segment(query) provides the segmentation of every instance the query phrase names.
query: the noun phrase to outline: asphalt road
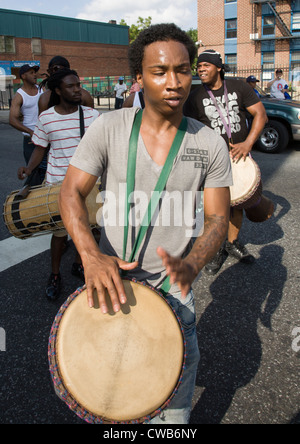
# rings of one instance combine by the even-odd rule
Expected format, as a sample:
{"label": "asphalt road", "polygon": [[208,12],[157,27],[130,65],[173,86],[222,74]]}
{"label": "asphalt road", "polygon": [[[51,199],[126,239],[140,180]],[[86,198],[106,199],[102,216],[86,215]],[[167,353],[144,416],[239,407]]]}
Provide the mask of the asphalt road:
{"label": "asphalt road", "polygon": [[[228,259],[217,277],[203,276],[195,286],[198,337],[201,356],[191,418],[191,424],[300,424],[300,392],[299,388],[300,342],[299,290],[300,286],[299,247],[300,238],[299,221],[300,217],[299,198],[300,145],[294,144],[284,153],[268,155],[254,151],[254,156],[261,168],[264,185],[264,194],[273,200],[276,206],[274,217],[269,221],[262,224],[255,224],[245,220],[241,235],[241,239],[256,258],[256,264],[249,266]],[[2,220],[0,224],[0,261],[2,265],[0,276],[1,287],[0,336],[0,424],[83,424],[54,394],[48,369],[47,352],[49,333],[55,316],[64,301],[82,282],[70,275],[70,268],[73,261],[74,249],[72,242],[63,258],[62,273],[64,284],[63,293],[59,301],[50,304],[44,297],[44,288],[49,275],[50,258],[47,238],[37,255],[28,240],[12,246],[7,257],[3,255],[11,238]],[[23,164],[22,153],[22,136],[5,123],[0,123],[0,198],[2,202],[11,191],[19,188],[19,182],[16,176],[17,167]],[[28,259],[24,260],[22,253],[28,254]],[[14,265],[8,265],[11,258]]]}

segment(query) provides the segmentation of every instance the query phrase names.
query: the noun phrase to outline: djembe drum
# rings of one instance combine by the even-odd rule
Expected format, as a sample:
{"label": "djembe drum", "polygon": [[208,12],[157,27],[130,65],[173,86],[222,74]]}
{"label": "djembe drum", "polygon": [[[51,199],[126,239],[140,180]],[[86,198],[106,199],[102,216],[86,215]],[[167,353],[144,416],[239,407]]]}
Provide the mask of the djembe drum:
{"label": "djembe drum", "polygon": [[272,201],[262,194],[263,188],[260,169],[252,157],[247,157],[245,161],[241,160],[236,163],[231,160],[233,179],[233,186],[230,187],[231,201],[231,207],[245,210],[247,218],[253,222],[263,222],[269,219],[274,214],[274,205]]}
{"label": "djembe drum", "polygon": [[159,414],[170,402],[180,385],[185,361],[185,344],[182,329],[178,319],[167,301],[156,290],[137,282],[123,280],[128,302],[115,314],[108,296],[107,301],[109,313],[104,315],[96,304],[94,309],[88,307],[85,287],[75,292],[60,309],[53,324],[49,341],[49,365],[56,393],[79,417],[90,423],[142,423]]}

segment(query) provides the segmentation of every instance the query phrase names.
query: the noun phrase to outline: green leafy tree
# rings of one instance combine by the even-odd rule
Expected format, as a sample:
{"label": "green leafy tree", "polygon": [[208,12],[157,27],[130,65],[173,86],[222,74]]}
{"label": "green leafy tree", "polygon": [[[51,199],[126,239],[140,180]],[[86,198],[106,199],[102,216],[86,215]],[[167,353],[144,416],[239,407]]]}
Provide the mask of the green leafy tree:
{"label": "green leafy tree", "polygon": [[[196,44],[198,40],[198,31],[199,30],[190,28],[187,32],[187,33],[189,36],[194,42]],[[196,57],[192,65],[192,70],[194,76],[197,72],[197,59]]]}
{"label": "green leafy tree", "polygon": [[[152,22],[152,17],[148,16],[150,17],[144,18],[140,17],[139,16],[136,24],[132,24],[129,28],[129,35],[130,43],[131,43],[136,39],[140,32],[147,28],[151,26]],[[198,33],[197,29],[192,29],[192,28],[187,31],[187,33],[191,39],[196,43],[198,39]],[[196,74],[197,70],[197,57],[192,65],[192,70],[193,74]],[[123,18],[120,22],[120,25],[127,26],[128,26],[125,20]]]}
{"label": "green leafy tree", "polygon": [[[132,43],[137,37],[141,31],[151,26],[152,22],[152,18],[150,16],[146,18],[139,17],[136,24],[131,25],[129,29],[129,33],[130,43]],[[124,19],[120,20],[120,25],[127,26],[128,26]]]}

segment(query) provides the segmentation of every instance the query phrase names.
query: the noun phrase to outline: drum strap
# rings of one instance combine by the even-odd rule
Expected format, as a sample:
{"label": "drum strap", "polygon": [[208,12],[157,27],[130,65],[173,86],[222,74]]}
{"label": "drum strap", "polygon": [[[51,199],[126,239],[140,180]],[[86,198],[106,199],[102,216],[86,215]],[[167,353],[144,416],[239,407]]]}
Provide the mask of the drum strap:
{"label": "drum strap", "polygon": [[[187,120],[184,116],[176,135],[164,166],[162,170],[156,186],[151,198],[149,205],[135,240],[135,242],[128,262],[133,262],[136,254],[147,232],[154,214],[159,203],[162,194],[164,190],[170,174],[173,167],[174,161],[178,153],[187,129]],[[129,196],[134,192],[135,184],[136,162],[138,141],[142,119],[143,111],[141,110],[136,114],[130,138],[127,171],[127,189],[125,205],[125,223],[124,230],[123,253],[123,259],[125,261],[128,236],[130,206]],[[166,293],[169,291],[170,287],[169,277],[165,280],[161,289]]]}
{"label": "drum strap", "polygon": [[81,106],[82,105],[79,105],[79,109],[80,125],[80,135],[82,139],[85,133],[84,116],[83,110]]}
{"label": "drum strap", "polygon": [[227,134],[229,141],[229,142],[233,144],[232,136],[231,125],[229,110],[229,100],[227,87],[225,79],[224,81],[224,94],[226,106],[226,108],[228,123],[227,123],[222,111],[219,106],[215,97],[210,88],[206,85],[204,85],[205,88],[213,102],[216,108],[221,119]]}

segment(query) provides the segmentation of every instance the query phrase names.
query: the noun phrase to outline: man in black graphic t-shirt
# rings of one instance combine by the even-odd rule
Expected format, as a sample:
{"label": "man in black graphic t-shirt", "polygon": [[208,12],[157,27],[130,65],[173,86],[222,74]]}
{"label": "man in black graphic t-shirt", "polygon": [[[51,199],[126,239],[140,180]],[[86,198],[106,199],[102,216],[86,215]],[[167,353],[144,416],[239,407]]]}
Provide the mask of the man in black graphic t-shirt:
{"label": "man in black graphic t-shirt", "polygon": [[[267,116],[263,105],[251,87],[245,82],[233,78],[224,80],[225,67],[220,54],[212,50],[207,50],[198,57],[198,73],[203,84],[194,90],[190,95],[184,107],[184,114],[202,122],[213,129],[224,138],[230,150],[231,157],[237,161],[248,156],[264,127],[267,121]],[[251,263],[254,259],[243,245],[239,242],[238,238],[243,219],[243,211],[232,208],[227,241],[224,247],[227,253],[247,263]],[[211,274],[216,274],[221,267],[224,260],[224,251],[222,248],[215,259],[205,268]],[[252,115],[253,120],[250,132],[247,123],[247,112]]]}

